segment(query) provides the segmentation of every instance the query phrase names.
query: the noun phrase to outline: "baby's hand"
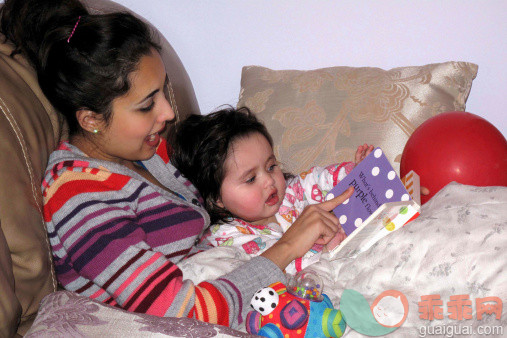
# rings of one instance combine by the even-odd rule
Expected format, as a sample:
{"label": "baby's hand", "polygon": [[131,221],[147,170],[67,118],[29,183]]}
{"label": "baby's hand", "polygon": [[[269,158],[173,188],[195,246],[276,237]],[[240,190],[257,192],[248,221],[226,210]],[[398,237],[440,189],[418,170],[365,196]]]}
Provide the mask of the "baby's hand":
{"label": "baby's hand", "polygon": [[356,166],[358,164],[367,156],[373,151],[374,147],[373,145],[367,145],[366,143],[363,145],[358,146],[355,156],[355,162]]}

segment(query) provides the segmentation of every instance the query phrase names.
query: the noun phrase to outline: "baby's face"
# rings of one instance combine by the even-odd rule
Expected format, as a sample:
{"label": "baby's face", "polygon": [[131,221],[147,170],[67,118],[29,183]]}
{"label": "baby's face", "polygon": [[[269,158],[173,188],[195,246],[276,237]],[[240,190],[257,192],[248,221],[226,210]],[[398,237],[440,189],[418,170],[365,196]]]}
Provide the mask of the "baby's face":
{"label": "baby's face", "polygon": [[274,155],[273,150],[266,138],[261,133],[253,133],[243,138],[237,139],[232,145],[224,165],[226,174],[221,187],[221,198],[217,203],[237,217],[250,222],[257,222],[272,217],[278,210],[284,198],[286,185],[284,177]]}

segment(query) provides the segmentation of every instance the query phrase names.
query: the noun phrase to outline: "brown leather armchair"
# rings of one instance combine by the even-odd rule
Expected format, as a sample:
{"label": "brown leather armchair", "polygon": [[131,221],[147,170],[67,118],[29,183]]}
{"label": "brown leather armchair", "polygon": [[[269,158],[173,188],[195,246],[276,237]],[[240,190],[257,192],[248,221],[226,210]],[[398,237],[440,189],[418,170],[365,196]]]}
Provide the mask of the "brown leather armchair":
{"label": "brown leather armchair", "polygon": [[[23,335],[29,330],[38,312],[41,300],[46,296],[54,294],[58,287],[52,263],[50,248],[42,215],[41,180],[49,155],[66,134],[66,129],[62,119],[43,95],[37,81],[35,72],[21,56],[10,57],[14,46],[0,35],[0,118],[0,337]],[[159,34],[162,47],[162,54],[172,89],[171,99],[174,110],[179,118],[190,113],[200,113],[191,82],[179,58],[168,42]],[[128,9],[108,0],[89,0],[85,2],[92,12],[108,12]],[[74,296],[64,293],[67,298]],[[113,311],[123,311],[110,308]]]}

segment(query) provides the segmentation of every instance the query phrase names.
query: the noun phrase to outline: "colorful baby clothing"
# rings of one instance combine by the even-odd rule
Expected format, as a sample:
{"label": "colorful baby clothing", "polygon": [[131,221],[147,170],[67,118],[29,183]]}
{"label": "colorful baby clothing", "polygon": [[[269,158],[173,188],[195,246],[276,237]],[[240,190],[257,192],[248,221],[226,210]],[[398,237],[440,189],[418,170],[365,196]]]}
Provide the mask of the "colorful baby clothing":
{"label": "colorful baby clothing", "polygon": [[[275,216],[278,223],[272,223],[265,225],[255,225],[237,218],[232,218],[225,223],[214,224],[207,229],[201,241],[213,246],[231,246],[240,248],[245,251],[248,255],[257,256],[272,246],[295,221],[303,211],[306,206],[323,202],[329,190],[347,175],[356,165],[352,162],[346,162],[323,167],[313,167],[307,171],[287,180],[285,195],[278,212]],[[323,246],[316,244],[302,257],[295,260],[286,268],[286,272],[293,274],[318,261],[320,257]]]}

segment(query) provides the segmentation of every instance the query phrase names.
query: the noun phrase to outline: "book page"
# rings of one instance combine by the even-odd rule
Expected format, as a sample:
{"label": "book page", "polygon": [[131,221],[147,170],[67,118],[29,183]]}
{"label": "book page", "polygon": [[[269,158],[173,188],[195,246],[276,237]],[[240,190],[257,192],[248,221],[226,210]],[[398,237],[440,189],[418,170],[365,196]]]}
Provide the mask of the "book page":
{"label": "book page", "polygon": [[380,148],[377,148],[364,159],[341,181],[326,194],[326,200],[341,194],[350,186],[354,186],[354,193],[352,197],[340,205],[336,207],[333,211],[338,218],[347,236],[354,231],[384,203],[411,200],[410,195]]}
{"label": "book page", "polygon": [[[377,148],[362,161],[341,181],[326,194],[326,201],[342,193],[350,186],[354,186],[354,194],[347,200],[333,210],[347,236],[341,244],[336,240],[331,240],[326,247],[332,255],[338,257],[338,251],[340,257],[352,256],[367,249],[377,241],[391,232],[401,227],[414,217],[419,216],[419,205],[414,200],[409,193],[380,148]],[[410,180],[414,189],[418,188],[417,176],[413,171]]]}
{"label": "book page", "polygon": [[350,235],[346,238],[335,248],[328,248],[331,254],[330,256],[335,259],[343,257],[354,257],[358,254],[367,250],[379,240],[389,234],[401,228],[408,222],[419,215],[419,206],[416,202],[412,201],[405,201],[385,203],[380,207],[358,228]]}

